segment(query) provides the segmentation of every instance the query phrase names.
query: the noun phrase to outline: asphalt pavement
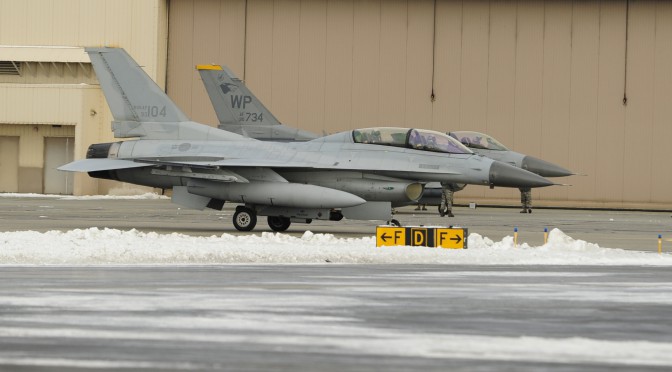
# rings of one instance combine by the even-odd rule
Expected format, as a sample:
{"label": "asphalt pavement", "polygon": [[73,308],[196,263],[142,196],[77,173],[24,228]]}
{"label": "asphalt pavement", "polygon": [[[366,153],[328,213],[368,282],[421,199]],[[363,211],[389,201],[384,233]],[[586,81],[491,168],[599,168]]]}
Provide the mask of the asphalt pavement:
{"label": "asphalt pavement", "polygon": [[[435,207],[429,207],[427,211],[415,211],[413,207],[398,208],[394,217],[404,226],[458,226],[468,228],[469,233],[476,233],[496,241],[513,234],[514,228],[518,229],[518,240],[534,246],[543,244],[544,229],[558,228],[571,237],[600,245],[601,247],[656,251],[658,247],[658,233],[663,236],[665,246],[672,247],[672,219],[668,212],[548,209],[535,209],[532,214],[520,214],[518,208],[483,208],[455,207],[455,217],[440,217]],[[199,211],[180,208],[166,199],[152,200],[77,200],[46,198],[12,198],[0,197],[0,231],[32,230],[36,231],[65,230],[91,227],[125,229],[135,229],[145,232],[153,231],[164,233],[178,232],[190,235],[248,234],[239,232],[232,226],[232,216],[236,205],[227,204],[222,211],[210,210]],[[328,233],[340,236],[375,236],[375,227],[385,221],[359,221],[345,219],[339,222],[317,220],[310,224],[292,224],[286,233],[300,235],[307,230],[317,233]],[[260,217],[257,226],[253,232],[272,231],[267,225],[264,217]]]}

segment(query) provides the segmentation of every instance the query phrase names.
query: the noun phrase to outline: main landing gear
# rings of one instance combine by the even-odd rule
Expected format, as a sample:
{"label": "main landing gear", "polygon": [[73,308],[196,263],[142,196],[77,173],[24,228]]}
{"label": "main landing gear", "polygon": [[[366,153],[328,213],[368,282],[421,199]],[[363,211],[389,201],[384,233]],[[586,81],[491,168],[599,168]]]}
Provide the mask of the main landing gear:
{"label": "main landing gear", "polygon": [[238,206],[233,216],[233,224],[236,229],[240,231],[249,231],[253,230],[256,225],[257,221],[257,216],[255,211],[249,208],[242,206]]}
{"label": "main landing gear", "polygon": [[[233,216],[233,224],[236,229],[240,231],[252,231],[255,227],[257,223],[257,214],[255,210],[244,206],[238,206]],[[268,216],[267,221],[270,228],[274,231],[281,232],[287,230],[291,224],[289,217],[275,216]]]}
{"label": "main landing gear", "polygon": [[289,227],[291,223],[290,219],[286,217],[276,216],[268,216],[267,221],[269,226],[273,231],[280,232],[286,231]]}

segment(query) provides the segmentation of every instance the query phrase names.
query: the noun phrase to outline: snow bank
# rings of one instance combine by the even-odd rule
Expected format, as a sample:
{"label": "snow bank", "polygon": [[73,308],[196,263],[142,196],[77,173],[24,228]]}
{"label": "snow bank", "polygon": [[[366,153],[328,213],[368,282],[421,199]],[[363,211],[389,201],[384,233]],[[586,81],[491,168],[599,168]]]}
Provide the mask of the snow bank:
{"label": "snow bank", "polygon": [[0,233],[0,265],[31,265],[166,264],[287,263],[310,264],[314,263],[407,264],[519,265],[672,265],[672,255],[604,248],[584,241],[573,239],[556,228],[550,232],[547,244],[537,247],[530,247],[526,243],[514,248],[512,236],[506,237],[501,241],[495,242],[478,234],[469,234],[468,241],[469,249],[459,250],[419,247],[375,247],[375,237],[353,238],[338,238],[330,234],[314,234],[308,231],[301,238],[279,233],[263,233],[259,235],[237,235],[223,234],[219,236],[197,237],[174,233],[170,234],[145,233],[134,230],[127,231],[91,228],[83,230],[38,232],[31,231],[9,232]]}

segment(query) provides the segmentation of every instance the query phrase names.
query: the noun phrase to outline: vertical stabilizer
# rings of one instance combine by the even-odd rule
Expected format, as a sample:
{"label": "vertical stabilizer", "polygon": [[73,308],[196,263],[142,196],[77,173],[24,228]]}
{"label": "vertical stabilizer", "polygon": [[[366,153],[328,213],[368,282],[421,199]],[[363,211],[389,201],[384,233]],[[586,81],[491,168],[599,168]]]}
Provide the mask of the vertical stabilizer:
{"label": "vertical stabilizer", "polygon": [[228,68],[217,65],[198,65],[197,67],[220,123],[219,128],[253,138],[265,140],[288,141],[304,141],[319,137],[312,133],[283,125],[246,86],[243,81],[236,77]]}
{"label": "vertical stabilizer", "polygon": [[122,48],[86,48],[97,76],[113,115],[115,121],[146,122],[180,122],[189,120],[165,93]]}
{"label": "vertical stabilizer", "polygon": [[197,67],[217,115],[220,124],[249,124],[280,125],[280,123],[261,102],[257,97],[252,94],[242,81],[234,75],[232,71],[227,68],[216,65],[198,65]]}
{"label": "vertical stabilizer", "polygon": [[122,48],[86,48],[106,99],[113,115],[112,129],[116,138],[141,137],[147,139],[189,139],[194,140],[227,139],[238,136],[204,125],[192,122],[188,118],[165,93]]}

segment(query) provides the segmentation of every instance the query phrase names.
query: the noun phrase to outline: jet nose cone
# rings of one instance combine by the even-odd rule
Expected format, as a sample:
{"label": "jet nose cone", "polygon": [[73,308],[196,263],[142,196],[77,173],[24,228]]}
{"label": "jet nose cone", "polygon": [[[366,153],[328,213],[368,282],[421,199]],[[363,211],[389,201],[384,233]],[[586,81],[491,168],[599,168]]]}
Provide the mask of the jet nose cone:
{"label": "jet nose cone", "polygon": [[522,168],[529,171],[537,174],[543,177],[562,177],[569,176],[574,174],[573,172],[566,169],[557,165],[531,156],[525,156],[522,161]]}
{"label": "jet nose cone", "polygon": [[491,165],[489,174],[490,184],[494,186],[507,187],[529,188],[542,187],[553,185],[554,183],[534,173],[500,162],[496,161]]}

